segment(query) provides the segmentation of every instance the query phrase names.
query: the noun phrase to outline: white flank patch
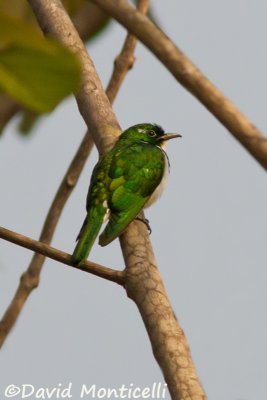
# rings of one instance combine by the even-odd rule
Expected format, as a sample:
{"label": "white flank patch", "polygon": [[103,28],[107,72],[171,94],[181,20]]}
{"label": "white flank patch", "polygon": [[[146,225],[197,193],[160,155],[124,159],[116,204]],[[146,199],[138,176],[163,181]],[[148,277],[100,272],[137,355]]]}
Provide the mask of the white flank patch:
{"label": "white flank patch", "polygon": [[108,204],[106,199],[103,203],[103,207],[107,208],[106,209],[106,214],[105,214],[103,219],[103,223],[107,221],[109,219],[110,215],[110,209],[108,208]]}
{"label": "white flank patch", "polygon": [[153,204],[161,195],[167,183],[169,174],[169,161],[167,155],[163,149],[159,146],[158,146],[164,154],[165,162],[164,171],[162,179],[160,183],[152,194],[151,196],[145,205],[144,208],[147,208]]}

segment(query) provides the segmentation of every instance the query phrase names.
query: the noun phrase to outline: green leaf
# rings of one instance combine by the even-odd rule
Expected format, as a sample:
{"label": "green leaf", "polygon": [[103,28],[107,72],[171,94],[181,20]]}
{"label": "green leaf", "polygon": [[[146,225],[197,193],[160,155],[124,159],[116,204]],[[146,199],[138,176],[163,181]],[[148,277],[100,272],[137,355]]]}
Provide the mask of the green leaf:
{"label": "green leaf", "polygon": [[77,91],[79,87],[80,77],[80,66],[76,56],[60,44],[51,39],[44,38],[39,34],[37,30],[28,26],[22,22],[6,16],[0,15],[0,88],[26,107],[38,112],[49,112],[65,97],[71,93]]}

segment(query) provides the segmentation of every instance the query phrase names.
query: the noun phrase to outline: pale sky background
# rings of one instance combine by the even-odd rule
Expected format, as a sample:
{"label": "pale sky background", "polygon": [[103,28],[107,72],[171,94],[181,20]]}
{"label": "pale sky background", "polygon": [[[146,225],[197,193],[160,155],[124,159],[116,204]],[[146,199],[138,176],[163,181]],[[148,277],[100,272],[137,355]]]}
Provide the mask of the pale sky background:
{"label": "pale sky background", "polygon": [[[167,130],[182,133],[183,139],[169,143],[168,152],[171,164],[171,174],[168,185],[161,199],[146,213],[152,228],[151,238],[163,279],[175,312],[187,336],[198,373],[209,398],[213,400],[265,400],[267,390],[267,233],[267,198],[266,175],[262,167],[243,149],[211,114],[181,87],[149,51],[139,44],[136,53],[136,64],[128,76],[113,107],[123,128],[142,122],[157,122]],[[0,398],[4,399],[4,391],[7,385],[33,384],[35,388],[72,384],[72,397],[78,400],[82,384],[111,388],[132,383],[139,387],[151,386],[153,382],[163,382],[162,374],[154,359],[143,323],[136,307],[119,286],[47,259],[42,273],[40,286],[31,296],[1,352],[0,363]],[[187,1],[153,0],[153,9],[163,29],[200,68],[263,132],[267,132],[267,80],[266,76],[267,6],[266,0]],[[74,100],[69,98],[51,116],[40,123],[29,138],[23,139],[16,134],[16,120],[11,123],[0,140],[1,197],[0,217],[2,226],[37,239],[47,211],[63,175],[85,132],[85,127]],[[52,245],[68,252],[73,252],[75,239],[85,215],[85,200],[92,169],[98,157],[95,150],[74,192],[67,204],[55,235]],[[0,313],[4,312],[32,255],[31,251],[0,241]],[[105,87],[111,72],[113,60],[120,50],[126,33],[115,21],[102,37],[88,47]],[[111,267],[123,268],[121,252],[117,241],[105,248],[95,244],[90,259]]]}

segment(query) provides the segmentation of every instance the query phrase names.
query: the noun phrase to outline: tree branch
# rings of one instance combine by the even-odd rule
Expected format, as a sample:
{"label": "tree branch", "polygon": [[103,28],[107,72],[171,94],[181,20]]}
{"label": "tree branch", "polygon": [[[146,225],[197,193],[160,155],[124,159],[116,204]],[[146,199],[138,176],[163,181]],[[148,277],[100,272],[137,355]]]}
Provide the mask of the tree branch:
{"label": "tree branch", "polygon": [[[128,294],[136,303],[147,328],[155,355],[162,369],[171,394],[173,399],[193,398],[196,400],[205,398],[203,390],[198,380],[185,337],[175,317],[167,298],[164,287],[157,269],[155,260],[146,230],[141,223],[133,222],[126,231],[121,240],[122,249],[127,269],[126,276],[126,289]],[[94,138],[101,154],[109,149],[118,131],[118,124],[104,93],[93,65],[82,46],[80,39],[74,29],[59,0],[29,0],[30,3],[42,29],[56,37],[66,45],[74,50],[79,57],[83,65],[83,81],[81,90],[77,97],[79,108],[90,130],[94,133]],[[103,118],[106,114],[107,122],[103,124]],[[164,311],[160,304],[165,306]]]}
{"label": "tree branch", "polygon": [[235,105],[220,92],[182,52],[176,46],[167,36],[146,17],[137,12],[129,3],[124,0],[92,0],[95,4],[99,5],[102,9],[112,16],[141,41],[165,65],[175,78],[203,104],[229,131],[247,150],[266,170],[267,168],[267,140],[259,130],[250,122],[248,118],[241,113]]}
{"label": "tree branch", "polygon": [[[93,144],[91,135],[88,132],[84,137],[64,177],[60,185],[46,217],[39,239],[39,241],[47,244],[51,243],[57,224],[62,213],[63,209],[77,182],[92,148]],[[28,268],[23,274],[16,292],[0,323],[0,347],[3,345],[4,341],[14,325],[26,301],[32,290],[38,286],[41,272],[45,259],[42,254],[36,252],[33,256]],[[112,101],[114,100],[122,83],[122,79],[120,78],[120,74],[125,77],[133,58],[132,53],[135,48],[135,42],[130,35],[127,35],[122,51],[118,57],[122,61],[115,63],[113,73],[106,91],[108,98]],[[144,11],[144,4],[148,4],[148,0],[140,0],[138,6]]]}
{"label": "tree branch", "polygon": [[[114,63],[114,67],[113,72],[106,91],[111,102],[112,103],[117,95],[118,89],[121,85],[129,69],[131,69],[135,60],[134,56],[134,52],[136,45],[137,41],[135,37],[131,34],[127,34],[124,44],[120,53],[116,59]],[[149,6],[149,0],[140,0],[137,5],[137,9],[140,13],[145,14],[147,13]]]}
{"label": "tree branch", "polygon": [[101,26],[107,21],[110,17],[95,5],[91,2],[84,2],[80,7],[75,14],[71,17],[74,25],[78,32],[82,40],[85,41],[91,38],[99,28]]}
{"label": "tree branch", "polygon": [[79,110],[84,119],[96,145],[100,154],[103,154],[112,147],[115,139],[121,132],[120,127],[108,100],[96,71],[93,63],[84,45],[69,16],[66,12],[60,0],[55,0],[51,1],[45,0],[28,0],[29,3],[44,34],[48,34],[56,38],[73,52],[80,61],[82,69],[80,91],[76,94],[76,98]]}
{"label": "tree branch", "polygon": [[[8,241],[20,246],[28,249],[55,260],[64,264],[83,271],[97,276],[116,283],[123,286],[124,284],[124,271],[117,271],[95,263],[88,261],[79,266],[72,265],[71,260],[71,255],[64,252],[48,245],[48,244],[37,241],[28,237],[12,231],[7,229],[0,226],[0,238]],[[27,285],[28,290],[32,288]]]}
{"label": "tree branch", "polygon": [[[126,273],[126,289],[128,294],[136,303],[147,328],[152,344],[155,355],[162,369],[171,394],[173,399],[192,399],[197,400],[204,399],[205,395],[197,377],[185,337],[175,317],[167,298],[164,287],[156,267],[156,263],[146,230],[142,223],[133,222],[125,232],[121,240],[122,250],[127,268]],[[93,65],[85,50],[79,37],[59,0],[29,0],[29,1],[43,31],[56,37],[63,43],[77,54],[82,64],[83,72],[82,86],[76,98],[80,111],[84,118],[97,146],[102,154],[110,148],[115,138],[119,133],[119,125],[103,90]],[[137,271],[141,272],[140,277]]]}
{"label": "tree branch", "polygon": [[[73,159],[59,187],[46,217],[39,239],[40,242],[46,243],[50,243],[54,234],[58,222],[64,207],[77,182],[86,161],[94,144],[90,135],[86,134],[83,139],[76,154]],[[40,277],[41,270],[45,260],[44,254],[36,253],[33,256],[27,270],[23,274],[21,278],[15,294],[9,306],[3,316],[0,322],[0,349],[3,344],[7,336],[13,327],[26,301],[32,290],[38,286]]]}

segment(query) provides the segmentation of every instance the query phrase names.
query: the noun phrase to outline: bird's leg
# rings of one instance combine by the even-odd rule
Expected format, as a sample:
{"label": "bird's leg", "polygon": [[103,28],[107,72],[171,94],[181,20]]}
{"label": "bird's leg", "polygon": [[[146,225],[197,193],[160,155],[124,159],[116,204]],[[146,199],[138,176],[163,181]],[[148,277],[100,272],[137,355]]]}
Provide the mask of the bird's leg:
{"label": "bird's leg", "polygon": [[147,219],[143,216],[139,214],[139,216],[138,216],[134,219],[142,222],[146,225],[146,226],[148,230],[149,236],[152,232],[152,230],[149,223],[149,220]]}

